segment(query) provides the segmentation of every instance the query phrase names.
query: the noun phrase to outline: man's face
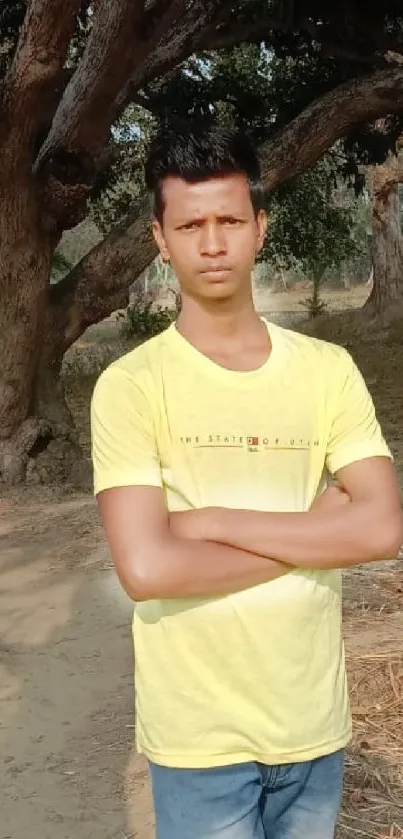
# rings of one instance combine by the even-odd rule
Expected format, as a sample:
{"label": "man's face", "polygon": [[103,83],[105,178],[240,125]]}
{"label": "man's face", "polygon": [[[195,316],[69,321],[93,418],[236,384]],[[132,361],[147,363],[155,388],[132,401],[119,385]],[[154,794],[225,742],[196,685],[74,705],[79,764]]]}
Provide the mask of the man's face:
{"label": "man's face", "polygon": [[262,248],[267,226],[266,214],[262,211],[256,216],[252,206],[248,181],[242,174],[235,174],[191,184],[177,177],[167,177],[163,183],[164,213],[162,226],[156,220],[153,225],[153,232],[163,259],[169,260],[177,276],[183,296],[199,300],[248,299],[251,293],[251,275],[257,252]]}

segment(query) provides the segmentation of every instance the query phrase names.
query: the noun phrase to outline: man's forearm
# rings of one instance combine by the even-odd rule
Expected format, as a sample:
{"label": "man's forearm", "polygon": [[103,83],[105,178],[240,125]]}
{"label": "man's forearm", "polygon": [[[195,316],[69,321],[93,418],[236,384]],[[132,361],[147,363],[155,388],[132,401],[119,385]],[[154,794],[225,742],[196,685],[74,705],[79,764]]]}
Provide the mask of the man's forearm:
{"label": "man's forearm", "polygon": [[209,520],[206,516],[206,538],[237,547],[301,568],[326,568],[346,566],[390,558],[396,554],[394,543],[388,543],[388,517],[382,518],[382,511],[373,509],[364,503],[353,502],[338,509],[317,512],[287,513],[271,513],[211,507]]}
{"label": "man's forearm", "polygon": [[248,551],[221,544],[198,540],[187,540],[172,536],[160,544],[152,547],[153,557],[143,556],[143,581],[140,592],[137,583],[135,592],[128,580],[122,581],[130,596],[137,600],[168,598],[205,597],[221,596],[267,582],[285,574],[294,569],[280,562],[260,557]]}

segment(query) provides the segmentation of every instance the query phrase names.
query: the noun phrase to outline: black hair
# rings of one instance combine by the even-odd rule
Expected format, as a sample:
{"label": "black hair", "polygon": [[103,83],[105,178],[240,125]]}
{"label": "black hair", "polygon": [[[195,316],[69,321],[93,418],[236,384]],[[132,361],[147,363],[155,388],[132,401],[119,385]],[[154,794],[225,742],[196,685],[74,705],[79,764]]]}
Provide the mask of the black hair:
{"label": "black hair", "polygon": [[212,124],[207,126],[197,123],[181,122],[163,124],[151,142],[145,167],[146,186],[150,194],[154,216],[162,223],[164,210],[162,188],[163,180],[169,176],[176,176],[190,183],[195,183],[219,176],[223,176],[240,172],[246,176],[249,184],[252,204],[256,215],[265,205],[265,195],[261,179],[261,172],[257,154],[249,138],[241,131]]}

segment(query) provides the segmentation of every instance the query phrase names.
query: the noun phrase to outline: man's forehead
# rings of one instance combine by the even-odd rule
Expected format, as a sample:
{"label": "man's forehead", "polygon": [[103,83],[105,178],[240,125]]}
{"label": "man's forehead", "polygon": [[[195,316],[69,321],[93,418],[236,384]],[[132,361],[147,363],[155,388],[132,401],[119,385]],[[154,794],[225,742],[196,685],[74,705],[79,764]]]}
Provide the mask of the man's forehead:
{"label": "man's forehead", "polygon": [[215,177],[193,183],[188,182],[178,177],[167,177],[163,183],[163,190],[166,206],[168,205],[170,210],[174,212],[184,208],[191,209],[214,207],[218,209],[234,209],[235,205],[243,207],[250,202],[250,194],[249,187],[246,177],[241,174],[235,174],[222,177]]}

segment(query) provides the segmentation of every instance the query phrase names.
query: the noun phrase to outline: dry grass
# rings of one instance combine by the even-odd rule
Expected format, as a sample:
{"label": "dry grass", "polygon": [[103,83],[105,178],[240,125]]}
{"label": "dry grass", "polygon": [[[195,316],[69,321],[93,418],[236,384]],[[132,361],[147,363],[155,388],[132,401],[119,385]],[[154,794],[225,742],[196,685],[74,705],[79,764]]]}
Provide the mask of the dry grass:
{"label": "dry grass", "polygon": [[364,836],[368,839],[383,839],[403,836],[403,648],[401,642],[394,648],[369,652],[349,652],[348,667],[350,679],[350,692],[354,721],[354,735],[353,742],[347,753],[344,803],[339,825],[338,839],[356,836]]}

